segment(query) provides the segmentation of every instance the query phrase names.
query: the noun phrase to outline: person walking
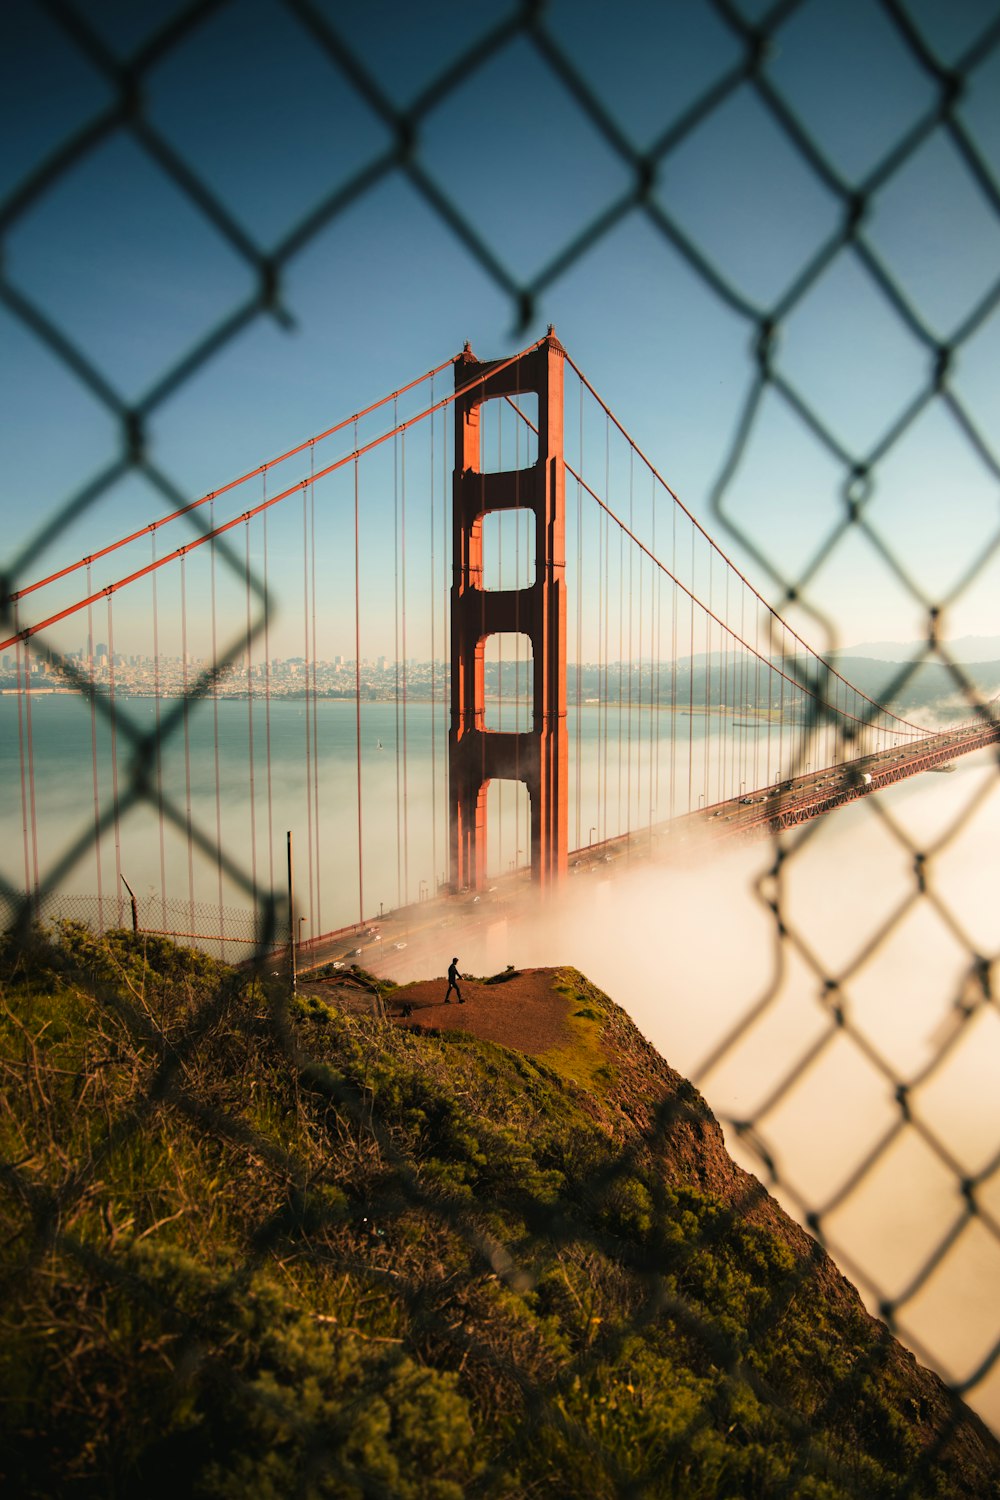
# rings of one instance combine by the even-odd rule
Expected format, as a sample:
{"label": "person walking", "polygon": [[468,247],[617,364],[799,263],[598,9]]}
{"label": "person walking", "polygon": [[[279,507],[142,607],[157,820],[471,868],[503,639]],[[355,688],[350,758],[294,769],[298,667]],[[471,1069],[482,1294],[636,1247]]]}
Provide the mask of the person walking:
{"label": "person walking", "polygon": [[455,955],[448,969],[448,989],[445,997],[444,1004],[451,1004],[450,996],[453,989],[458,997],[458,1004],[464,1003],[458,982],[461,977],[457,968],[458,959]]}

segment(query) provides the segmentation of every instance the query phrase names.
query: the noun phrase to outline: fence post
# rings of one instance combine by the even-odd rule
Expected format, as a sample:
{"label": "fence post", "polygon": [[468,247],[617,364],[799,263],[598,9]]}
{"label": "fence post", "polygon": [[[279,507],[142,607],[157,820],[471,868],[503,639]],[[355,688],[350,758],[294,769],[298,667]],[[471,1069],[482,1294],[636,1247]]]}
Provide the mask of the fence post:
{"label": "fence post", "polygon": [[138,922],[137,903],[135,895],[131,887],[122,873],[121,879],[130,896],[132,920],[132,929],[134,934],[138,934]]}

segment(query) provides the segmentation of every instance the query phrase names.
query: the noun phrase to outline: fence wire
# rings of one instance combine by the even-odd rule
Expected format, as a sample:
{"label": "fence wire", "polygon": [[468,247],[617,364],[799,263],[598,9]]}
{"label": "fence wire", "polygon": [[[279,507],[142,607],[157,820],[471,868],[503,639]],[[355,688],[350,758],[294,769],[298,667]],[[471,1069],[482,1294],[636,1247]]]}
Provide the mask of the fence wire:
{"label": "fence wire", "polygon": [[[902,525],[886,530],[877,508],[879,476],[928,411],[947,414],[975,471],[1000,483],[1000,429],[972,408],[955,379],[960,357],[996,325],[1000,273],[978,288],[948,333],[881,252],[871,218],[928,142],[951,150],[990,227],[1000,232],[1000,190],[995,143],[966,106],[975,80],[996,74],[1000,52],[1000,11],[990,2],[961,13],[965,40],[946,57],[934,44],[924,5],[870,0],[884,34],[922,81],[927,102],[850,176],[774,60],[808,0],[761,5],[714,0],[708,8],[725,42],[709,83],[676,114],[668,108],[642,148],[577,58],[571,16],[536,2],[466,9],[466,46],[415,79],[402,106],[335,7],[308,0],[276,0],[268,15],[299,27],[336,85],[380,127],[382,146],[324,188],[274,244],[256,240],[203,173],[158,124],[147,102],[162,70],[179,55],[194,56],[223,7],[218,0],[159,6],[160,25],[69,0],[26,0],[11,11],[37,50],[15,60],[44,78],[52,56],[70,49],[100,83],[105,102],[67,121],[54,111],[50,136],[0,202],[0,232],[7,240],[32,222],[76,171],[111,142],[126,140],[244,266],[250,288],[133,399],[104,373],[98,343],[69,329],[9,268],[0,273],[0,298],[13,325],[52,356],[70,383],[85,390],[118,431],[118,454],[52,505],[37,534],[6,562],[5,594],[17,591],[53,535],[92,516],[125,476],[140,476],[174,508],[189,500],[153,458],[156,423],[169,400],[264,319],[292,326],[284,294],[291,273],[323,233],[391,181],[402,181],[492,287],[519,333],[547,316],[551,292],[594,253],[613,252],[616,230],[636,217],[663,242],[665,278],[680,259],[709,296],[743,323],[750,355],[750,382],[709,499],[715,522],[753,558],[779,612],[798,609],[832,640],[837,626],[814,598],[823,565],[857,541],[926,621],[926,649],[899,671],[898,687],[927,659],[944,663],[963,702],[975,709],[985,702],[946,642],[947,614],[1000,555],[1000,512],[974,543],[949,594],[933,597],[908,561]],[[907,1151],[916,1150],[947,1183],[950,1209],[932,1229],[921,1223],[919,1259],[906,1278],[883,1285],[832,1238],[839,1263],[862,1283],[883,1319],[930,1363],[936,1359],[907,1322],[907,1312],[950,1268],[1000,1268],[1000,1141],[963,1151],[921,1103],[969,1048],[993,1045],[998,957],[970,935],[977,927],[938,876],[949,852],[986,813],[996,782],[987,776],[948,825],[920,844],[890,803],[865,804],[886,846],[898,851],[899,887],[874,931],[845,929],[836,955],[817,945],[796,890],[800,872],[807,884],[824,836],[821,823],[779,838],[755,894],[773,927],[775,980],[753,998],[701,1070],[704,1089],[779,1012],[789,969],[811,974],[820,1020],[805,1043],[771,1058],[768,1090],[751,1115],[726,1119],[731,1137],[821,1243],[838,1211],[885,1190],[904,1198]],[[163,1099],[184,1114],[196,1135],[256,1152],[303,1206],[316,1166],[285,1149],[280,1129],[250,1128],[231,1102],[214,1099],[188,1065],[224,1016],[291,1067],[383,1166],[383,1198],[368,1210],[381,1223],[421,1207],[516,1297],[529,1285],[524,1268],[557,1254],[585,1230],[553,1221],[516,1248],[490,1240],[478,1215],[426,1186],[361,1082],[332,1073],[310,1056],[281,1003],[262,999],[254,1016],[232,1021],[228,994],[214,995],[175,1029],[139,1007],[120,982],[101,974],[97,1012],[122,1019],[137,1048],[155,1034],[166,1048],[144,1107],[140,1091],[110,1104],[104,1161],[131,1151]],[[515,47],[625,172],[626,187],[589,204],[561,243],[527,276],[511,266],[437,171],[422,143],[441,111]],[[738,261],[705,246],[671,210],[668,175],[683,148],[748,93],[791,155],[833,203],[833,225],[769,302],[755,297]],[[849,266],[876,304],[923,349],[923,369],[886,427],[865,448],[847,445],[822,402],[796,385],[779,356],[788,321],[834,269]],[[209,1301],[144,1276],[141,1254],[125,1265],[115,1254],[118,1226],[98,1252],[74,1219],[86,1183],[82,1161],[40,1179],[24,1161],[6,1159],[2,1176],[15,1238],[29,1246],[11,1284],[23,1292],[55,1247],[76,1264],[84,1300],[109,1284],[143,1310],[169,1303],[189,1359],[212,1333]],[[915,908],[930,909],[963,957],[959,988],[942,996],[934,1054],[912,1063],[874,1039],[852,1005],[851,989],[879,953],[896,952]],[[814,1192],[784,1170],[776,1123],[832,1053],[846,1051],[878,1081],[891,1104],[878,1135],[860,1145],[852,1171],[829,1192]],[[838,508],[816,513],[812,553],[795,569],[778,560],[733,496],[770,402],[825,452]],[[558,1379],[528,1377],[496,1347],[481,1347],[458,1319],[444,1332],[427,1286],[399,1276],[391,1291],[411,1320],[401,1336],[384,1334],[392,1354],[447,1344],[453,1365],[492,1360],[498,1381],[529,1386],[533,1428],[556,1419],[573,1435],[565,1394],[608,1356],[584,1347]],[[947,1374],[953,1394],[970,1398],[996,1426],[1000,1322],[995,1305],[964,1310],[978,1342]],[[327,1474],[331,1493],[402,1493],[391,1477],[363,1479],[363,1460],[346,1458],[331,1416],[297,1415],[309,1474]],[[246,1292],[266,1255],[288,1250],[287,1202],[262,1193],[260,1226],[231,1294]],[[214,939],[245,949],[260,940],[233,912],[224,932],[206,933],[204,913],[148,911],[140,925]],[[644,1493],[656,1475],[627,1476],[611,1447],[575,1431],[610,1492]],[[392,1274],[365,1230],[342,1255],[384,1287]],[[692,1108],[669,1093],[642,1142],[656,1149]],[[505,1451],[469,1485],[486,1493],[504,1473],[516,1494],[516,1455]],[[750,1378],[738,1347],[712,1348],[731,1391]],[[363,1033],[372,1057],[404,1045],[376,1020]],[[313,1200],[306,1215],[320,1237],[342,1214]],[[264,203],[279,190],[279,171],[259,163],[256,189]],[[694,1338],[712,1343],[693,1306],[681,1311]],[[869,1493],[844,1465],[835,1476],[848,1493]],[[622,8],[602,25],[642,24]],[[918,1473],[894,1493],[924,1494]],[[656,1314],[637,1306],[635,1330]],[[793,1475],[772,1491],[796,1494]],[[624,1155],[618,1167],[625,1181],[634,1162]],[[282,1406],[285,1395],[252,1396]],[[4,623],[18,623],[5,598]]]}

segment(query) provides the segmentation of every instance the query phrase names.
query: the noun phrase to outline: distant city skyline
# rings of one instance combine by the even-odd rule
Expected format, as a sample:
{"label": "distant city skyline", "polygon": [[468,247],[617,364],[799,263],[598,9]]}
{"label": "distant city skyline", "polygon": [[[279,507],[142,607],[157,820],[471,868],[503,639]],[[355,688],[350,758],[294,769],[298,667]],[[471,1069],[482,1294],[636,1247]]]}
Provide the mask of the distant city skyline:
{"label": "distant city skyline", "polygon": [[[629,705],[630,711],[678,711],[711,703],[715,712],[731,709],[794,713],[805,697],[779,687],[750,653],[699,653],[678,661],[618,660],[567,663],[569,705]],[[219,672],[207,696],[222,698],[308,698],[394,702],[403,688],[410,699],[438,701],[449,716],[451,671],[449,661],[410,658],[403,662],[382,655],[360,661],[339,654],[329,660],[273,657],[265,661],[244,657]],[[899,681],[896,661],[847,653],[832,665],[845,668],[853,689],[903,715],[964,719],[969,713],[969,701],[944,664],[922,663]],[[92,657],[84,650],[71,654],[70,665],[102,693],[116,693],[121,699],[182,696],[192,692],[212,661],[189,654],[187,659],[115,652],[113,662],[104,642],[96,642]],[[521,717],[531,713],[533,672],[531,660],[493,657],[483,663],[487,699],[508,702]],[[1000,650],[994,658],[964,664],[963,673],[988,700],[1000,693]],[[38,658],[31,663],[31,691],[74,691],[69,673]],[[27,683],[11,652],[0,657],[0,694],[24,691]]]}
{"label": "distant city skyline", "polygon": [[[908,641],[860,641],[842,646],[830,659],[857,657],[893,662],[919,659],[926,650],[926,641],[915,638]],[[1000,661],[1000,635],[961,637],[949,643],[949,651],[957,663],[968,665]],[[299,652],[286,655],[273,654],[266,659],[273,665],[315,662],[322,665],[354,666],[356,659],[348,649],[308,658]],[[436,666],[447,669],[450,660],[444,655],[432,658],[412,654],[404,658],[384,652],[361,656],[361,664],[381,666],[405,660],[408,665],[427,665],[433,660]],[[116,650],[115,657],[130,664],[153,663],[154,658],[149,652]],[[79,665],[87,665],[92,652],[84,641],[67,650],[68,659]],[[5,671],[13,671],[16,659],[15,651],[9,647],[0,657],[0,666]],[[92,651],[94,662],[108,655],[108,642],[94,640]],[[616,665],[629,660],[628,656],[601,658],[600,663],[581,661],[580,665]],[[46,652],[40,651],[31,660],[32,669],[46,666]],[[203,663],[209,659],[198,653],[187,652],[188,663]],[[515,660],[508,636],[501,641],[508,646],[505,661]],[[256,642],[250,655],[259,664],[262,660]],[[161,652],[160,660],[180,661],[180,657]],[[523,665],[527,659],[524,645],[516,658]],[[568,655],[567,667],[576,667],[576,659]],[[705,658],[705,653],[695,651],[695,661]],[[648,654],[641,658],[648,663]]]}

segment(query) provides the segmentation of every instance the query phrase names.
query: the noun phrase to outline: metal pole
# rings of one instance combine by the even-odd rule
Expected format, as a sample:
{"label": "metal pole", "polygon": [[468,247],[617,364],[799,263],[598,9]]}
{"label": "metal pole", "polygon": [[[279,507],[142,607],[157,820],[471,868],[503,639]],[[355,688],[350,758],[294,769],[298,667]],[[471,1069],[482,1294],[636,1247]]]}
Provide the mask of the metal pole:
{"label": "metal pole", "polygon": [[297,976],[296,969],[296,934],[294,918],[293,845],[293,838],[292,831],[288,830],[287,835],[287,863],[288,885],[289,931],[290,992],[294,997]]}
{"label": "metal pole", "polygon": [[137,903],[135,895],[131,887],[122,873],[121,880],[129,894],[131,903],[132,923],[132,929],[134,934],[138,934],[138,924]]}

